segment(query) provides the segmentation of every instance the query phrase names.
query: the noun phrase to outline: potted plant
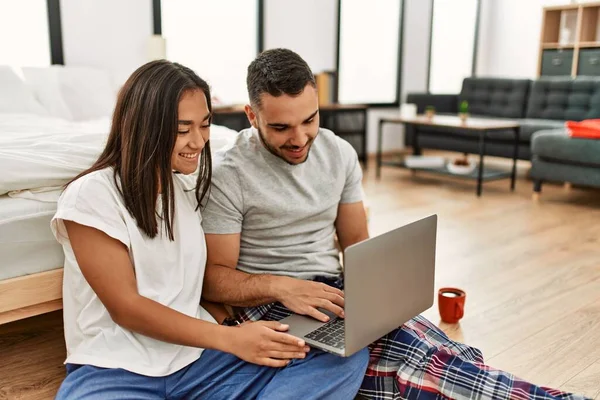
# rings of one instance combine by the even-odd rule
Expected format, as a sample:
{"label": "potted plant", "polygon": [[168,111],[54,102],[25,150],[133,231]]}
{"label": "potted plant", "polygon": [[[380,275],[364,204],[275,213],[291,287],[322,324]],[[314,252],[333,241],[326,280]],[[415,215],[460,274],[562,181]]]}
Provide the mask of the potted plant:
{"label": "potted plant", "polygon": [[434,106],[430,105],[429,105],[425,107],[425,113],[426,117],[430,119],[434,117],[435,116],[435,112],[436,110]]}
{"label": "potted plant", "polygon": [[459,117],[463,123],[467,119],[469,115],[468,113],[469,109],[469,105],[467,101],[465,100],[461,102],[459,106]]}

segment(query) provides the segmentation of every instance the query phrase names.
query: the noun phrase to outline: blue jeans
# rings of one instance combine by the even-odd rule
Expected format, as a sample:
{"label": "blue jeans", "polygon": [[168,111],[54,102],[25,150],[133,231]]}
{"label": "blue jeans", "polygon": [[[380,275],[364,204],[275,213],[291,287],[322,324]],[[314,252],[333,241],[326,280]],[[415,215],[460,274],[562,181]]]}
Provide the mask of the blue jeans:
{"label": "blue jeans", "polygon": [[185,399],[313,399],[353,399],[358,391],[363,379],[369,359],[368,349],[364,349],[348,358],[339,357],[312,348],[305,358],[294,360],[284,368],[269,368],[248,363],[230,354],[206,349],[198,360],[179,371],[164,377],[150,377],[137,374],[121,369],[107,369],[86,365],[67,365],[67,375],[60,388],[56,399],[98,400]]}

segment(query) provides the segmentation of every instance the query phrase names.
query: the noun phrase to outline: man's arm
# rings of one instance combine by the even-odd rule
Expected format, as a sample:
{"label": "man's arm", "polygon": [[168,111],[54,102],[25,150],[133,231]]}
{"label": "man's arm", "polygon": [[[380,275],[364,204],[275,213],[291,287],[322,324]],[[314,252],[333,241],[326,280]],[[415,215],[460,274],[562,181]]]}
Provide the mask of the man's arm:
{"label": "man's arm", "polygon": [[239,257],[240,241],[240,234],[206,234],[207,252],[207,262],[203,290],[203,297],[209,301],[244,307],[262,305],[277,301],[273,288],[278,277],[265,274],[258,275],[245,273],[236,269]]}
{"label": "man's arm", "polygon": [[339,243],[343,252],[348,247],[352,245],[368,239],[369,237],[366,214],[363,202],[359,202],[344,204],[340,204],[338,207],[338,212],[335,223]]}
{"label": "man's arm", "polygon": [[326,315],[317,310],[317,306],[330,311],[341,317],[345,316],[343,310],[344,303],[343,292],[326,284],[287,277],[264,274],[250,274],[237,270],[240,247],[240,234],[206,234],[207,252],[207,262],[203,290],[203,295],[206,300],[242,307],[261,305],[278,301],[291,310],[299,314],[308,315],[325,322],[329,319]]}

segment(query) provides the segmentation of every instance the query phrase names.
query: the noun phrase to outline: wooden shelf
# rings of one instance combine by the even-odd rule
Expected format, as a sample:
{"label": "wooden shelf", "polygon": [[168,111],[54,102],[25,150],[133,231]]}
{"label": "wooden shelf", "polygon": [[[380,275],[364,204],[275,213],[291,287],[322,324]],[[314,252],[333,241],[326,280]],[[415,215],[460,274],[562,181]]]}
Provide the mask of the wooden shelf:
{"label": "wooden shelf", "polygon": [[591,2],[587,3],[583,3],[579,5],[583,8],[591,8],[600,7],[600,2]]}
{"label": "wooden shelf", "polygon": [[[538,76],[555,75],[576,77],[579,72],[579,62],[581,49],[600,48],[600,2],[580,4],[566,4],[562,6],[551,6],[543,8],[541,33],[540,38],[540,50],[538,62]],[[549,50],[563,50],[570,50],[566,52],[555,52]],[[559,44],[567,41],[572,43],[567,44]]]}
{"label": "wooden shelf", "polygon": [[579,45],[580,48],[591,48],[600,47],[600,42],[581,42]]}
{"label": "wooden shelf", "polygon": [[549,43],[548,43],[543,43],[542,45],[543,49],[573,49],[575,48],[575,44],[574,43],[570,44]]}
{"label": "wooden shelf", "polygon": [[560,11],[558,12],[565,10],[576,10],[578,9],[583,5],[579,4],[566,4],[568,5],[549,6],[544,8],[545,11]]}
{"label": "wooden shelf", "polygon": [[582,20],[580,26],[580,42],[593,42],[597,41],[598,27],[598,16],[600,9],[599,7],[589,7],[585,8],[582,8]]}

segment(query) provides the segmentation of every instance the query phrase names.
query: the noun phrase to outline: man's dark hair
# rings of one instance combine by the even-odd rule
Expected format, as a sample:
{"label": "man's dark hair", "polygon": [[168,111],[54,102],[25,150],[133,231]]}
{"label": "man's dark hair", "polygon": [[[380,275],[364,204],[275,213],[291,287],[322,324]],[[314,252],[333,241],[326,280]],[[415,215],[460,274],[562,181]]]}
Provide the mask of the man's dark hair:
{"label": "man's dark hair", "polygon": [[307,63],[296,53],[288,49],[277,48],[264,51],[258,55],[254,61],[248,66],[247,81],[247,87],[250,101],[252,105],[261,106],[260,99],[261,94],[266,93],[276,97],[286,94],[291,96],[295,96],[301,94],[308,83],[316,89],[316,84],[314,76]]}

